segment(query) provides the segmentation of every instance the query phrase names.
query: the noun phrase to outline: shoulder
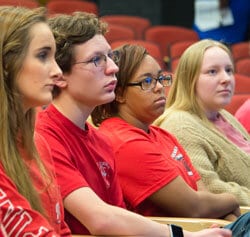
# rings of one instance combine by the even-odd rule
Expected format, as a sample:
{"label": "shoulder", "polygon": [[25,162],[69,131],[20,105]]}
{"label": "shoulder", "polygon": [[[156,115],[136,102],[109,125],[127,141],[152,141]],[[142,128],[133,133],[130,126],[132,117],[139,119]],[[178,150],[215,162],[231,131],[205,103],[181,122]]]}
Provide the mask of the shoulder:
{"label": "shoulder", "polygon": [[37,148],[39,152],[46,153],[50,153],[50,149],[48,144],[46,140],[39,132],[35,131],[34,134],[34,141]]}
{"label": "shoulder", "polygon": [[223,110],[220,112],[221,114],[227,121],[229,123],[243,135],[246,137],[249,137],[249,135],[243,126],[235,116],[225,110]]}
{"label": "shoulder", "polygon": [[119,118],[112,118],[105,120],[101,125],[99,130],[110,137],[116,138],[120,138],[120,141],[127,141],[133,139],[138,136],[142,136],[146,133],[144,131],[129,124],[125,121]]}
{"label": "shoulder", "polygon": [[201,121],[197,116],[190,113],[186,111],[182,111],[178,110],[174,111],[171,111],[167,109],[162,116],[161,116],[153,123],[156,125],[164,128],[172,126],[184,127],[185,126],[192,126],[193,124],[200,123]]}
{"label": "shoulder", "polygon": [[220,110],[220,114],[227,120],[227,122],[234,126],[239,127],[241,127],[241,125],[239,121],[238,121],[236,117],[227,111],[226,110],[222,110],[221,112]]}

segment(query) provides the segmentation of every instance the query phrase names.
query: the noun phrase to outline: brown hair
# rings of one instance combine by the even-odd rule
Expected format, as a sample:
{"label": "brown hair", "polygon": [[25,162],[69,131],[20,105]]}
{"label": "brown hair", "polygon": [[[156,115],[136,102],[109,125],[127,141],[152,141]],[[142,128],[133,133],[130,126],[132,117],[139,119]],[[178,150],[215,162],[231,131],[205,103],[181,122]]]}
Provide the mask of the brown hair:
{"label": "brown hair", "polygon": [[[115,91],[116,96],[123,96],[127,88],[127,84],[131,79],[138,69],[142,61],[148,53],[144,47],[137,45],[132,45],[126,44],[114,50],[119,51],[120,57],[118,62],[115,63],[119,66],[119,70],[116,74],[117,78],[117,85]],[[106,119],[117,115],[118,111],[118,104],[116,100],[115,100],[107,104],[97,106],[91,114],[92,120],[95,126],[99,126],[102,121]]]}
{"label": "brown hair", "polygon": [[[49,24],[53,32],[56,42],[57,51],[56,52],[56,60],[60,68],[62,69],[63,73],[70,73],[71,71],[72,63],[74,63],[75,57],[74,50],[74,46],[86,42],[92,38],[97,34],[101,34],[104,35],[107,31],[107,24],[99,20],[97,16],[93,14],[84,12],[76,12],[71,15],[61,14],[49,19]],[[55,98],[60,92],[60,89],[57,87],[55,87],[53,93]]]}
{"label": "brown hair", "polygon": [[36,24],[42,22],[46,22],[46,12],[44,8],[40,8],[32,10],[19,7],[9,7],[5,6],[0,8],[0,27],[1,31],[0,38],[0,52],[1,56],[0,73],[0,127],[1,134],[0,139],[0,159],[5,171],[15,184],[19,192],[29,201],[32,208],[44,214],[44,211],[37,192],[35,189],[30,176],[29,169],[20,154],[20,149],[24,150],[28,158],[35,160],[45,178],[46,173],[38,154],[34,142],[34,122],[35,116],[33,108],[29,110],[24,114],[21,100],[21,96],[16,85],[16,79],[22,67],[31,40],[30,29]]}

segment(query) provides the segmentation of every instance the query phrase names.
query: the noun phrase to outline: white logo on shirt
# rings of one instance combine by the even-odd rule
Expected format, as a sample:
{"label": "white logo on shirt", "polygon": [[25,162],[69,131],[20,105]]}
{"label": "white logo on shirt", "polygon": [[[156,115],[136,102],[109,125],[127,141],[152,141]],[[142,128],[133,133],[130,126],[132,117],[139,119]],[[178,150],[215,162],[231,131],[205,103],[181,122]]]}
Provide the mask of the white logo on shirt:
{"label": "white logo on shirt", "polygon": [[[36,237],[41,236],[48,232],[49,231],[46,227],[42,226],[37,226],[36,233],[27,232],[26,230],[24,233],[24,229],[33,222],[33,219],[30,214],[21,207],[19,206],[14,206],[10,199],[8,199],[8,197],[6,193],[0,188],[0,208],[5,209],[7,209],[5,215],[2,215],[2,222],[3,226],[7,233],[9,237],[10,236],[15,234],[15,237],[22,236],[32,236]],[[33,224],[38,225],[38,222]]]}
{"label": "white logo on shirt", "polygon": [[180,152],[177,146],[175,146],[171,155],[171,157],[177,161],[181,162],[187,171],[187,174],[190,176],[194,175],[193,174],[192,170],[191,170],[186,161],[184,158],[183,154],[181,153]]}
{"label": "white logo on shirt", "polygon": [[98,166],[104,181],[106,185],[106,188],[109,188],[110,186],[110,175],[111,169],[110,165],[106,162],[102,161],[104,162],[98,162],[97,166],[98,164]]}

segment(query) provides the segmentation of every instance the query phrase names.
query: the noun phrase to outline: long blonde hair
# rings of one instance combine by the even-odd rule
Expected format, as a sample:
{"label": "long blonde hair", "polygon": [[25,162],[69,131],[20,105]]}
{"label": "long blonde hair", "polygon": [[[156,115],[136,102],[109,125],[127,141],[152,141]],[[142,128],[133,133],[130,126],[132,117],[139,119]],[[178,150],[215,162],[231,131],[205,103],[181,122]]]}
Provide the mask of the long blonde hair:
{"label": "long blonde hair", "polygon": [[209,48],[214,47],[218,47],[226,51],[233,63],[233,60],[230,49],[227,46],[220,42],[208,39],[206,39],[195,43],[188,47],[183,54],[180,59],[174,75],[173,83],[169,91],[166,107],[168,107],[167,114],[174,110],[182,110],[190,112],[195,114],[199,116],[202,120],[207,121],[205,113],[197,99],[196,90],[196,84],[198,80],[205,51]]}
{"label": "long blonde hair", "polygon": [[0,140],[0,158],[2,166],[7,174],[15,184],[20,194],[27,198],[33,208],[43,214],[45,214],[37,192],[33,186],[28,168],[20,154],[20,149],[24,150],[29,160],[35,160],[44,178],[46,176],[46,172],[39,158],[34,142],[34,120],[35,116],[33,108],[24,113],[21,101],[21,96],[16,85],[16,78],[21,69],[25,57],[31,40],[30,35],[30,30],[33,25],[40,22],[46,22],[46,13],[44,8],[40,8],[32,10],[19,7],[9,7],[5,6],[0,8],[0,52],[1,56],[0,67],[0,129],[1,133]]}

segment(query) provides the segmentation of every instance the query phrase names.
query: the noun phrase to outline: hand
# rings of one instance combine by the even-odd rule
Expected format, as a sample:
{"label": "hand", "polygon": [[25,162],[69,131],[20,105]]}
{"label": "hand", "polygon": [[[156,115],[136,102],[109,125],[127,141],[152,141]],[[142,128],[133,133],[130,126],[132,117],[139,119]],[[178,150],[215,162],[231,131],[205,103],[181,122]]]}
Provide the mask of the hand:
{"label": "hand", "polygon": [[184,231],[184,237],[232,237],[232,232],[229,230],[221,228],[213,228],[209,229],[205,229],[197,232],[190,232]]}
{"label": "hand", "polygon": [[226,215],[224,218],[225,220],[230,221],[231,221],[231,222],[236,220],[237,218],[237,216],[231,213],[231,214]]}
{"label": "hand", "polygon": [[231,213],[237,217],[238,217],[242,214],[241,213],[240,207],[237,208]]}
{"label": "hand", "polygon": [[241,214],[240,208],[236,208],[233,212],[228,214],[229,215],[224,216],[223,219],[230,221],[235,221]]}

